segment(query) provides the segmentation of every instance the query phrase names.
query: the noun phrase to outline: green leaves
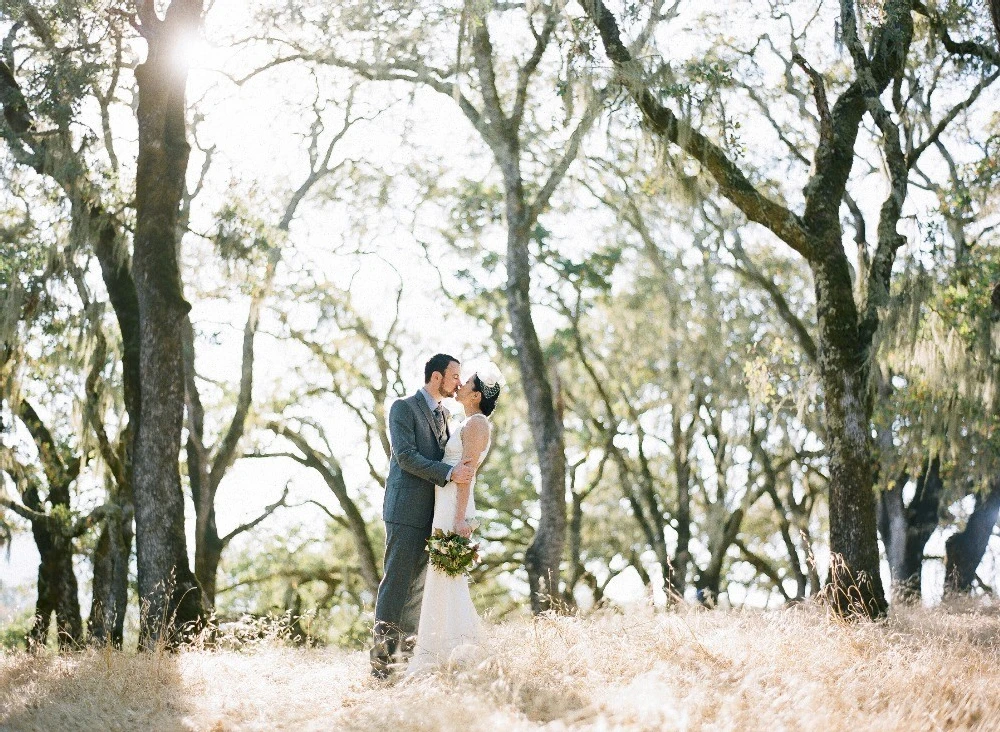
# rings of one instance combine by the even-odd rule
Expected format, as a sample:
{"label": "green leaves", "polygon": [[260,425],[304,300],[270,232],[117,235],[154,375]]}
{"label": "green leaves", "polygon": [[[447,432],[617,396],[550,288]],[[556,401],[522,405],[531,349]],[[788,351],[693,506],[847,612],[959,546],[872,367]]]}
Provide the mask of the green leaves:
{"label": "green leaves", "polygon": [[504,205],[503,191],[498,184],[462,178],[458,184],[454,193],[456,203],[451,212],[450,221],[453,235],[463,238],[477,238],[487,227],[499,224],[502,220]]}
{"label": "green leaves", "polygon": [[972,351],[983,338],[988,338],[987,327],[984,331],[984,325],[994,319],[995,315],[991,299],[994,289],[1000,281],[1000,254],[993,247],[973,249],[969,254],[969,263],[956,272],[951,282],[942,286],[931,306],[948,326],[954,329]]}
{"label": "green leaves", "polygon": [[268,253],[283,240],[284,235],[266,222],[262,217],[252,197],[245,199],[233,199],[223,204],[216,215],[216,229],[213,239],[218,256],[229,265],[243,264],[253,266],[260,266],[266,261]]}
{"label": "green leaves", "polygon": [[[585,255],[578,259],[566,256],[553,249],[543,248],[539,256],[540,261],[554,270],[562,280],[572,285],[575,289],[593,291],[587,294],[608,294],[612,286],[612,276],[623,255],[623,249],[615,243],[607,246]],[[548,233],[540,224],[535,227],[535,240],[543,245]]]}

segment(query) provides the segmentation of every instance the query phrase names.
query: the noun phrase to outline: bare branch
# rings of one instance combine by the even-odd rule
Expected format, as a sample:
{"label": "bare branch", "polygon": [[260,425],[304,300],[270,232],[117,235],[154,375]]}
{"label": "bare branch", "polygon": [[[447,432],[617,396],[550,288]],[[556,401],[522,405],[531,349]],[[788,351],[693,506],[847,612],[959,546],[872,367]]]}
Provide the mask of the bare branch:
{"label": "bare branch", "polygon": [[792,57],[793,62],[803,69],[810,79],[814,94],[820,125],[820,144],[828,144],[833,136],[832,118],[827,98],[823,77],[816,71],[812,67],[801,54],[795,53]]}
{"label": "bare branch", "polygon": [[236,451],[240,440],[244,434],[252,402],[254,359],[254,342],[259,322],[260,312],[264,298],[270,293],[275,271],[281,251],[275,247],[269,252],[268,262],[263,284],[253,294],[244,331],[240,388],[233,417],[212,461],[209,490],[213,496],[225,474],[236,459]]}
{"label": "bare branch", "polygon": [[223,546],[228,545],[234,537],[252,529],[265,520],[279,508],[283,506],[287,506],[287,499],[289,492],[289,484],[286,483],[281,496],[276,502],[267,506],[259,516],[251,521],[238,526],[220,539]]}
{"label": "bare branch", "polygon": [[956,117],[971,106],[986,88],[993,84],[1000,75],[1000,66],[995,71],[981,80],[970,92],[966,99],[956,105],[937,123],[924,141],[907,154],[907,167],[912,169],[923,152],[930,146],[938,141],[941,135]]}
{"label": "bare branch", "polygon": [[242,77],[234,77],[227,75],[231,82],[238,86],[242,86],[259,75],[269,70],[286,64],[309,59],[309,54],[296,53],[285,56],[278,57],[255,69],[249,73]]}
{"label": "bare branch", "polygon": [[757,571],[765,576],[771,581],[773,585],[782,595],[786,601],[791,599],[783,586],[781,577],[771,563],[750,550],[743,541],[737,539],[732,543],[739,549],[743,559],[753,566]]}
{"label": "bare branch", "polygon": [[535,72],[547,48],[558,19],[558,12],[553,2],[546,7],[546,15],[542,30],[536,36],[536,44],[531,56],[518,73],[514,105],[511,115],[511,122],[514,129],[519,129],[522,121],[527,99],[527,92],[531,77]]}
{"label": "bare branch", "polygon": [[[330,161],[337,146],[352,127],[363,118],[352,116],[356,87],[351,87],[344,108],[342,125],[329,142],[320,162],[314,161],[309,174],[306,178],[292,194],[286,206],[281,220],[278,225],[278,230],[287,232],[298,208],[302,201],[313,187],[322,180],[338,170],[341,165],[330,167]],[[321,111],[317,110],[317,124],[314,128],[311,146],[317,146],[319,141],[319,134],[322,129],[321,121]]]}
{"label": "bare branch", "polygon": [[349,495],[341,468],[334,455],[323,455],[313,448],[304,436],[286,424],[272,421],[267,426],[271,431],[292,443],[303,455],[301,463],[317,471],[334,494],[346,516],[346,520],[357,550],[361,574],[370,590],[377,589],[380,578],[366,523],[354,500]]}
{"label": "bare branch", "polygon": [[440,93],[456,100],[461,110],[466,117],[486,139],[493,139],[493,131],[490,125],[480,112],[455,84],[445,81],[447,73],[418,62],[395,62],[391,64],[370,64],[364,61],[350,61],[331,54],[319,56],[303,55],[303,57],[334,66],[351,70],[363,78],[368,80],[389,81],[397,80],[423,84]]}
{"label": "bare branch", "polygon": [[484,111],[489,124],[493,128],[490,135],[487,139],[495,140],[508,138],[510,132],[514,129],[509,119],[505,116],[497,88],[493,57],[492,43],[489,34],[487,20],[484,16],[479,21],[472,35],[473,56],[480,79],[481,90],[484,102]]}
{"label": "bare branch", "polygon": [[741,238],[737,235],[732,249],[737,261],[742,263],[742,266],[734,266],[734,270],[764,290],[771,299],[779,315],[792,331],[807,358],[813,363],[817,363],[818,355],[818,348],[813,338],[803,322],[792,310],[781,290],[771,277],[764,273],[753,261],[742,245]]}
{"label": "bare branch", "polygon": [[529,222],[535,221],[544,211],[548,204],[551,197],[566,174],[570,166],[576,158],[583,140],[591,128],[603,109],[604,103],[611,89],[607,87],[598,92],[589,103],[582,117],[573,132],[561,157],[552,169],[542,187],[529,206]]}
{"label": "bare branch", "polygon": [[347,520],[344,516],[336,515],[326,506],[320,502],[312,499],[309,499],[298,505],[311,504],[321,509],[330,519],[343,528],[350,528]]}

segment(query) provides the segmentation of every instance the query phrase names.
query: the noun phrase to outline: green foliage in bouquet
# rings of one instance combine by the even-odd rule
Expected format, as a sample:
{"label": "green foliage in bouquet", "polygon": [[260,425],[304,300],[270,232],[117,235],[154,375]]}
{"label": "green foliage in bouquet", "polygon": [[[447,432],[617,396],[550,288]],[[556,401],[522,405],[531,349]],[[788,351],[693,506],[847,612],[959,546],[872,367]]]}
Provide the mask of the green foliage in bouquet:
{"label": "green foliage in bouquet", "polygon": [[470,539],[452,531],[447,532],[437,527],[427,541],[431,564],[453,577],[467,571],[479,561],[478,544],[474,543]]}

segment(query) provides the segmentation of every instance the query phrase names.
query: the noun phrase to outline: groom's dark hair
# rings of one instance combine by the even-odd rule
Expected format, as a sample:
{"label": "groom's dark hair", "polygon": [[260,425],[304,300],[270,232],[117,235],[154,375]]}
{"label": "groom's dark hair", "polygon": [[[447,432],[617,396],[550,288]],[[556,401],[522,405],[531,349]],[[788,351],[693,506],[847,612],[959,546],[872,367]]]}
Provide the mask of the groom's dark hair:
{"label": "groom's dark hair", "polygon": [[450,363],[460,363],[457,359],[447,354],[440,353],[435,355],[426,363],[424,371],[425,377],[425,384],[430,382],[433,373],[438,372],[444,375]]}

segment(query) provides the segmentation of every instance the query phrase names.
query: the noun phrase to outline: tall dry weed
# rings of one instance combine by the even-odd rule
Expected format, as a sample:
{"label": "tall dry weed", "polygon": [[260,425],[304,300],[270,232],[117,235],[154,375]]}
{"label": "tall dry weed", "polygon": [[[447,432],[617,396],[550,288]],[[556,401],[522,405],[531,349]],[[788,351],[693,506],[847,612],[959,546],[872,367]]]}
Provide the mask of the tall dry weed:
{"label": "tall dry weed", "polygon": [[484,657],[479,663],[443,667],[432,675],[378,682],[367,676],[367,653],[292,648],[273,635],[242,646],[235,643],[168,653],[135,654],[93,650],[64,655],[0,655],[0,725],[10,729],[389,730],[601,729],[645,730],[700,729],[850,729],[855,730],[1000,729],[1000,699],[996,693],[1000,672],[1000,613],[979,606],[900,610],[886,622],[846,624],[832,620],[820,608],[806,607],[770,612],[659,612],[643,609],[579,617],[549,616],[491,626]]}

